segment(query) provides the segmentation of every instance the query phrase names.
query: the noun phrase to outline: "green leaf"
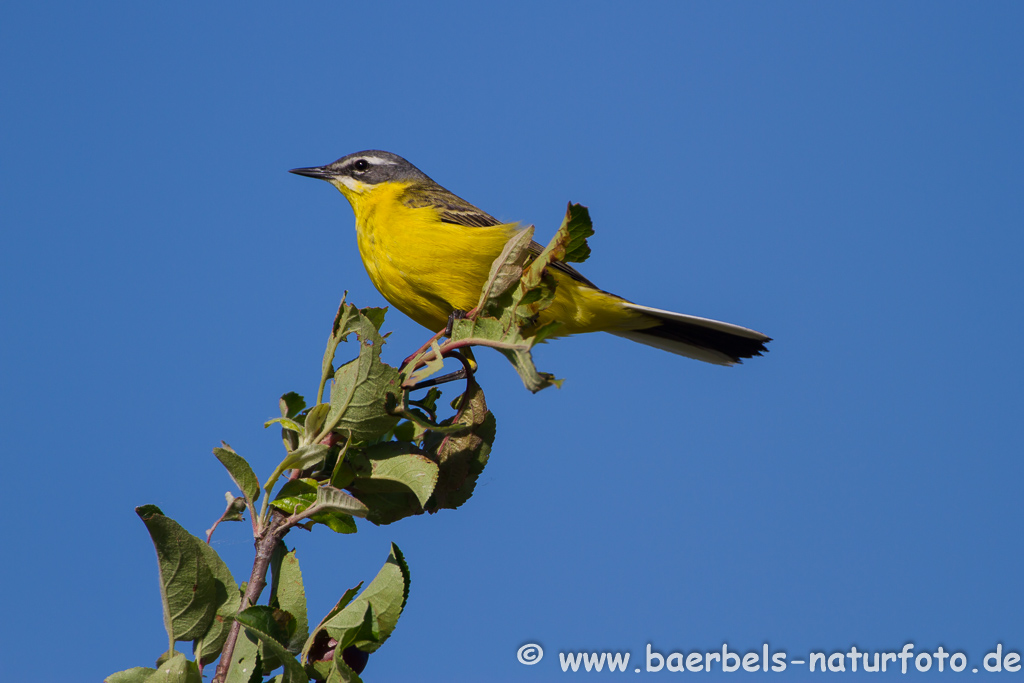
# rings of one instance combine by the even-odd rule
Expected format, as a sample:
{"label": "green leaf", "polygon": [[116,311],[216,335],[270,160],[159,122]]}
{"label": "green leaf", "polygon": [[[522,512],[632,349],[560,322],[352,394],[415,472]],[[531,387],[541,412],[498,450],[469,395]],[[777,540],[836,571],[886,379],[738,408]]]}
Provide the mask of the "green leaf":
{"label": "green leaf", "polygon": [[336,645],[333,652],[333,666],[327,678],[328,683],[361,683],[362,679],[344,660],[344,651],[350,647],[355,647],[356,642],[380,642],[380,633],[378,629],[378,621],[374,613],[372,604],[367,604],[362,622],[358,627],[353,627],[346,630],[344,636]]}
{"label": "green leaf", "polygon": [[342,489],[347,487],[351,482],[356,474],[352,462],[353,458],[348,457],[348,454],[343,460],[339,454],[339,458],[334,467],[328,483],[335,488]]}
{"label": "green leaf", "polygon": [[312,440],[320,434],[330,411],[330,403],[321,403],[311,408],[305,419],[305,426],[308,440]]}
{"label": "green leaf", "polygon": [[[506,340],[514,343],[514,348],[500,349],[517,369],[527,388],[534,392],[551,385],[560,385],[559,381],[547,373],[539,373],[534,367],[529,348],[559,332],[560,324],[554,321],[537,329],[536,324],[542,311],[554,301],[557,280],[549,269],[554,262],[581,262],[589,256],[590,250],[585,239],[594,233],[587,208],[577,204],[569,204],[563,222],[550,242],[533,261],[524,268],[519,284],[513,297],[511,312],[508,307],[502,312],[501,321]],[[517,334],[511,334],[511,327],[516,327]],[[526,341],[526,349],[522,347],[521,341]]]}
{"label": "green leaf", "polygon": [[507,308],[501,320],[490,318],[479,318],[475,320],[463,319],[454,322],[452,340],[468,340],[473,344],[493,347],[507,357],[516,369],[526,387],[534,393],[549,386],[559,384],[552,374],[538,372],[532,360],[531,349],[535,339],[523,337],[521,329],[511,310]]}
{"label": "green leaf", "polygon": [[317,483],[314,479],[305,478],[286,481],[275,498],[271,501],[270,505],[289,515],[304,511],[316,501],[316,495]]}
{"label": "green leaf", "polygon": [[317,490],[316,511],[309,516],[311,520],[323,524],[337,533],[355,533],[357,529],[352,515],[365,517],[367,511],[366,506],[345,492],[328,485],[320,485]]}
{"label": "green leaf", "polygon": [[317,507],[354,516],[365,517],[368,511],[367,506],[344,491],[325,485],[317,487],[316,502]]}
{"label": "green leaf", "polygon": [[199,638],[193,641],[193,652],[201,667],[213,661],[219,656],[229,632],[231,624],[241,604],[241,592],[228,567],[215,551],[207,543],[201,543],[200,547],[207,565],[211,568],[217,593],[217,609],[209,629]]}
{"label": "green leaf", "polygon": [[331,530],[337,533],[344,534],[356,533],[358,529],[352,516],[331,511],[324,511],[313,514],[310,519],[326,526]]}
{"label": "green leaf", "polygon": [[403,420],[395,428],[393,432],[394,437],[399,440],[409,442],[418,441],[422,432],[415,423],[409,420]]}
{"label": "green leaf", "polygon": [[157,672],[157,670],[149,667],[135,667],[109,675],[104,679],[104,683],[145,683],[151,675]]}
{"label": "green leaf", "polygon": [[288,454],[280,466],[281,470],[292,469],[306,470],[323,462],[328,454],[330,447],[324,444],[317,443],[304,446]]}
{"label": "green leaf", "polygon": [[562,223],[550,242],[541,252],[524,270],[522,284],[528,290],[540,282],[542,273],[556,260],[564,263],[585,261],[591,253],[586,239],[594,233],[587,208],[578,204],[569,203]]}
{"label": "green leaf", "polygon": [[[416,498],[421,506],[425,505],[433,491],[438,477],[438,466],[418,450],[409,451],[407,445],[393,442],[371,446],[366,450],[373,470],[369,479],[375,481],[388,481],[400,484],[411,492]],[[366,478],[358,478],[362,481]]]}
{"label": "green leaf", "polygon": [[388,309],[385,307],[368,307],[359,309],[359,313],[371,323],[375,329],[379,332],[384,322],[386,313]]}
{"label": "green leaf", "polygon": [[299,653],[308,636],[308,621],[306,603],[306,598],[302,576],[295,550],[292,550],[283,556],[279,564],[271,565],[273,569],[270,604],[288,612],[295,618],[295,629],[286,644],[288,650],[295,654]]}
{"label": "green leaf", "polygon": [[324,622],[320,628],[327,631],[331,637],[340,642],[344,640],[349,629],[361,629],[368,605],[372,605],[377,624],[375,631],[379,634],[375,639],[361,639],[353,643],[366,652],[375,652],[393,632],[408,596],[409,576],[408,567],[401,552],[396,545],[392,544],[388,560],[374,579],[357,598]]}
{"label": "green leaf", "polygon": [[289,514],[293,514],[305,511],[314,504],[318,510],[340,512],[349,515],[365,516],[367,510],[365,505],[345,492],[326,485],[320,486],[314,479],[301,479],[291,480],[284,485],[276,498],[271,504],[275,507]]}
{"label": "green leaf", "polygon": [[288,392],[279,399],[279,404],[282,417],[287,418],[294,418],[305,408],[306,404],[304,398],[300,395],[294,392]]}
{"label": "green leaf", "polygon": [[397,397],[400,391],[398,370],[380,361],[380,352],[384,342],[373,321],[351,307],[346,307],[354,309],[344,319],[345,326],[342,338],[355,331],[359,344],[358,357],[343,365],[335,372],[330,397],[331,409],[325,421],[325,430],[349,430],[356,440],[370,441],[383,435],[396,425],[399,418],[388,411],[388,406],[397,404]]}
{"label": "green leaf", "polygon": [[518,283],[523,273],[523,268],[530,254],[529,249],[534,232],[534,225],[516,232],[508,241],[500,255],[492,263],[490,272],[476,309],[483,315],[491,315],[495,308],[508,304],[508,296]]}
{"label": "green leaf", "polygon": [[146,525],[156,549],[160,573],[160,589],[166,629],[171,640],[192,640],[200,637],[207,632],[218,608],[218,592],[214,574],[205,558],[204,543],[187,532],[173,520],[165,516],[154,506],[143,506],[135,510]]}
{"label": "green leaf", "polygon": [[553,374],[538,371],[533,362],[532,355],[527,351],[517,349],[515,350],[502,350],[501,353],[512,363],[527,389],[534,393],[550,386],[560,387],[563,380],[556,378]]}
{"label": "green leaf", "polygon": [[438,479],[438,466],[411,444],[400,442],[386,442],[368,447],[366,451],[371,471],[357,475],[348,488],[370,509],[367,519],[375,524],[388,524],[408,516],[422,513]]}
{"label": "green leaf", "polygon": [[[533,346],[538,344],[557,334],[559,330],[563,327],[563,323],[558,321],[552,321],[535,329],[532,339]],[[551,380],[556,384],[560,386],[562,380]]]}
{"label": "green leaf", "polygon": [[582,263],[590,256],[591,250],[587,242],[587,238],[593,235],[594,231],[587,207],[577,204],[569,203],[560,231],[565,230],[568,234],[568,238],[562,242],[564,246],[564,254],[559,256],[559,260],[570,263]]}
{"label": "green leaf", "polygon": [[236,497],[229,492],[225,492],[225,498],[228,506],[222,518],[222,521],[241,521],[244,519],[242,515],[246,509],[246,499],[243,497]]}
{"label": "green leaf", "polygon": [[337,346],[351,333],[371,329],[379,333],[380,328],[384,321],[387,308],[372,308],[357,309],[354,305],[346,304],[347,290],[342,299],[335,317],[322,364],[322,373],[321,392],[325,380],[334,374],[333,363],[336,353]]}
{"label": "green leaf", "polygon": [[[401,423],[393,433],[396,438],[403,441],[419,440],[426,431],[442,432],[457,431],[458,427],[445,426],[434,422],[420,411],[413,409],[407,405],[402,405],[396,412],[414,425],[412,435],[414,438],[407,439],[400,436],[398,430],[403,427]],[[401,431],[405,432],[404,427]],[[404,396],[408,396],[407,392]]]}
{"label": "green leaf", "polygon": [[287,635],[282,641],[280,626],[269,613],[270,609],[263,606],[253,606],[239,613],[236,618],[245,628],[245,630],[255,637],[284,664],[285,669],[282,681],[289,683],[308,683],[308,678],[302,666],[286,648],[283,642],[287,642]]}
{"label": "green leaf", "polygon": [[[344,294],[333,322],[331,332],[322,362],[322,379],[328,378],[334,373],[333,364],[337,346],[351,331],[348,327],[348,323],[356,311],[354,306],[346,304],[347,290]],[[323,382],[321,382],[321,390],[323,387]]]}
{"label": "green leaf", "polygon": [[257,500],[260,494],[260,484],[252,469],[245,459],[239,455],[228,445],[222,442],[223,448],[215,448],[213,452],[220,462],[224,465],[235,484],[251,504]]}
{"label": "green leaf", "polygon": [[259,645],[257,639],[243,628],[239,631],[225,683],[263,683],[263,664],[259,650]]}
{"label": "green leaf", "polygon": [[441,390],[436,387],[430,387],[422,399],[409,399],[408,403],[419,407],[425,410],[429,413],[436,413],[437,407],[437,402],[440,398],[442,394]]}
{"label": "green leaf", "polygon": [[[251,608],[250,616],[252,620],[259,622],[262,629],[281,645],[287,645],[296,628],[296,619],[292,614],[276,607],[264,605],[258,605]],[[282,666],[284,662],[278,655],[276,649],[268,647],[262,640],[259,646],[259,652],[263,673],[266,674]],[[282,544],[276,544],[274,551],[274,557],[279,563],[286,553]]]}
{"label": "green leaf", "polygon": [[387,396],[391,395],[393,404],[397,402],[394,398],[398,392],[400,383],[398,370],[372,357],[362,356],[341,366],[335,375],[331,390],[331,401],[332,411],[326,421],[337,429],[350,431],[355,439],[367,441],[376,438],[394,427],[399,418],[389,413]]}
{"label": "green leaf", "polygon": [[283,428],[293,431],[301,435],[305,432],[305,428],[290,418],[281,418],[272,418],[264,423],[264,427],[266,428],[273,424],[277,423],[281,424]]}
{"label": "green leaf", "polygon": [[[324,629],[325,624],[347,606],[358,593],[362,585],[362,581],[357,586],[346,591],[336,604],[325,616],[313,631],[303,647],[302,654],[302,661],[305,662],[322,660],[327,651],[326,646],[329,636]],[[316,646],[322,646],[319,650]]]}
{"label": "green leaf", "polygon": [[462,431],[441,435],[429,433],[424,443],[439,464],[439,474],[433,497],[425,506],[428,511],[433,512],[443,508],[453,509],[458,507],[471,497],[477,480],[487,462],[496,431],[496,420],[487,408],[483,392],[476,381],[469,379],[466,392],[459,400],[460,410],[451,422],[466,428]]}
{"label": "green leaf", "polygon": [[424,361],[424,365],[411,374],[410,381],[415,384],[421,382],[430,376],[442,370],[444,366],[444,358],[440,349],[437,340],[430,341],[430,349],[432,353],[427,360]]}
{"label": "green leaf", "polygon": [[104,683],[202,683],[202,678],[196,663],[187,659],[183,653],[175,652],[172,656],[159,663],[158,668],[136,667],[113,674],[104,679]]}
{"label": "green leaf", "polygon": [[[518,326],[529,328],[533,326],[539,314],[554,301],[556,279],[547,269],[555,262],[581,262],[589,256],[590,250],[585,239],[594,233],[587,208],[570,202],[561,225],[549,243],[534,260],[523,269],[522,277],[513,298],[515,318]],[[530,336],[529,330],[523,336]],[[547,335],[554,331],[549,329]],[[507,320],[503,315],[503,323]]]}
{"label": "green leaf", "polygon": [[341,502],[337,508],[327,504],[318,504],[316,510],[308,509],[318,502],[319,497],[333,495],[328,493],[320,493],[321,488],[314,479],[298,479],[288,481],[281,489],[276,498],[271,502],[272,506],[288,514],[307,513],[308,518],[315,522],[321,523],[337,533],[355,533],[357,529],[355,523],[350,514],[341,512],[340,507],[345,507],[348,503]]}

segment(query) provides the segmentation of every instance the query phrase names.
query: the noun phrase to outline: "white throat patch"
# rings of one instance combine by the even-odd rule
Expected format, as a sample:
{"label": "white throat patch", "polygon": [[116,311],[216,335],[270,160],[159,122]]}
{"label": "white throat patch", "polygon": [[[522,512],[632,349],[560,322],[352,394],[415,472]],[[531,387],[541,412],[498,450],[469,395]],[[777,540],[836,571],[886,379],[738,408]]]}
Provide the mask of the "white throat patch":
{"label": "white throat patch", "polygon": [[361,194],[367,190],[370,186],[366,183],[347,176],[336,177],[329,180],[334,184],[340,183],[353,192]]}

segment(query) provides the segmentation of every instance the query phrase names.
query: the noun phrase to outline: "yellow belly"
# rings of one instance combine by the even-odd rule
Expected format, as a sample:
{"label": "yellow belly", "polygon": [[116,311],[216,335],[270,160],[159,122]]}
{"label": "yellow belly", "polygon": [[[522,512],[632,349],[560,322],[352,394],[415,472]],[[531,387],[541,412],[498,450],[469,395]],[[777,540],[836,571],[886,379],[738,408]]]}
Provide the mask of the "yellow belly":
{"label": "yellow belly", "polygon": [[350,198],[356,217],[357,241],[363,263],[374,285],[391,304],[420,324],[434,331],[443,329],[452,310],[468,311],[476,305],[492,264],[518,226],[513,224],[490,227],[469,227],[441,222],[433,207],[409,208],[399,198],[405,187],[399,184],[390,184],[373,189],[372,196],[361,195],[355,202]]}

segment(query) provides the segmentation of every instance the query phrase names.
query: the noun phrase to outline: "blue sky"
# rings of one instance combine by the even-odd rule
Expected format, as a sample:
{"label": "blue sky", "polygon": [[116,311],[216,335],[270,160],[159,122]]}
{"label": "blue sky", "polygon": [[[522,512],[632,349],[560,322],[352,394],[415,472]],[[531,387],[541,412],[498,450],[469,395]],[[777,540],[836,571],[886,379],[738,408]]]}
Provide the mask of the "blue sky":
{"label": "blue sky", "polygon": [[[312,614],[323,614],[347,588],[373,576],[394,540],[412,565],[412,595],[395,635],[368,663],[366,681],[561,681],[557,652],[599,650],[643,652],[773,649],[790,654],[860,650],[964,651],[972,668],[992,649],[1023,650],[1021,457],[1024,213],[1024,10],[1016,3],[516,3],[498,8],[480,4],[78,3],[10,3],[0,11],[2,216],[0,398],[7,420],[3,579],[8,617],[0,627],[0,657],[11,680],[95,680],[128,666],[151,665],[165,647],[153,549],[132,507],[152,502],[198,535],[220,514],[230,482],[209,451],[226,439],[265,476],[281,458],[278,432],[261,428],[285,391],[314,394],[325,337],[343,289],[357,305],[384,305],[358,260],[350,208],[330,186],[286,173],[371,147],[401,154],[445,186],[503,220],[535,223],[542,241],[553,232],[569,199],[589,206],[597,229],[583,273],[603,287],[640,303],[740,323],[774,336],[770,354],[731,369],[697,363],[602,334],[560,340],[537,351],[539,366],[567,380],[563,388],[530,395],[501,357],[482,353],[481,382],[498,420],[498,442],[474,496],[464,508],[341,537],[322,529],[287,540],[299,550]],[[252,552],[245,524],[219,529],[214,545],[242,581]],[[385,359],[397,365],[427,334],[395,310]],[[528,641],[544,645],[546,658],[530,668],[517,663],[516,650]]]}

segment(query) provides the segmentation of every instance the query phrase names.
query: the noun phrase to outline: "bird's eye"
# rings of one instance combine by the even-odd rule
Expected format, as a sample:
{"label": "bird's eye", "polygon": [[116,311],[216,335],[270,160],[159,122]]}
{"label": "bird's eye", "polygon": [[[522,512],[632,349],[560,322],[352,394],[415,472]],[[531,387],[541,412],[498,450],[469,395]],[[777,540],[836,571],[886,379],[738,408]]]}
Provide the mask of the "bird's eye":
{"label": "bird's eye", "polygon": [[364,159],[357,159],[353,165],[353,169],[358,172],[364,172],[368,170],[370,165],[368,161]]}

